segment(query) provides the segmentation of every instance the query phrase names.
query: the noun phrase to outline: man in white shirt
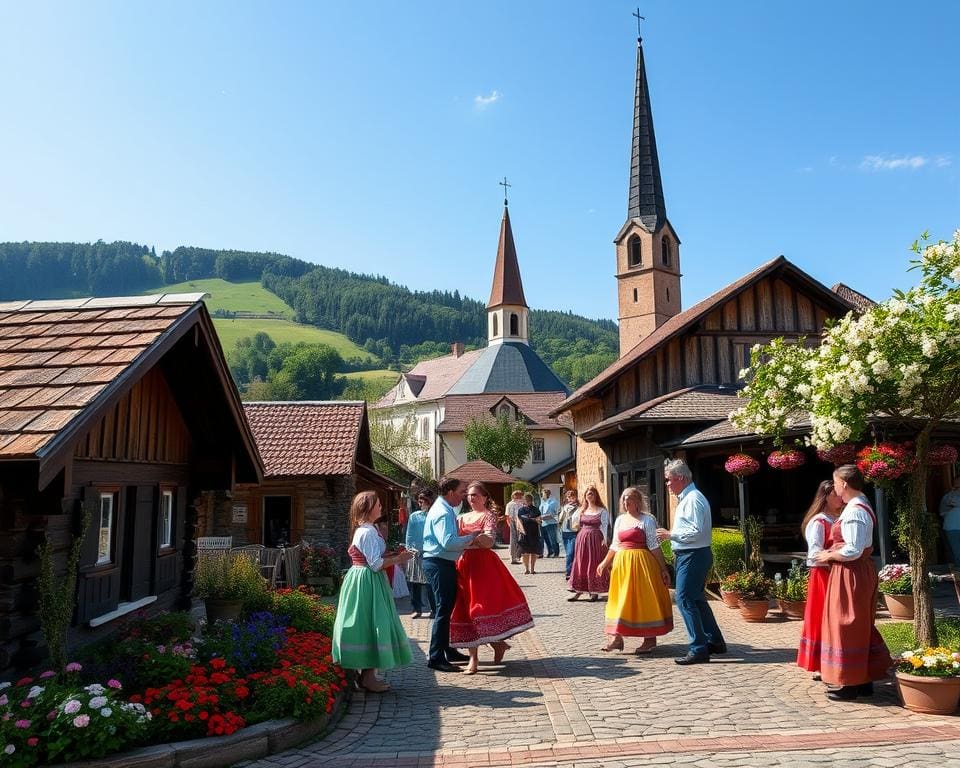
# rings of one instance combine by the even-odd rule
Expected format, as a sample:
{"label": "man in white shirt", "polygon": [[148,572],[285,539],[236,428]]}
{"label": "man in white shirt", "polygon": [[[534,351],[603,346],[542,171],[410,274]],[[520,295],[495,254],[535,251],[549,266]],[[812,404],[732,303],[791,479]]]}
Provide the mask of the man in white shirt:
{"label": "man in white shirt", "polygon": [[661,528],[657,529],[658,541],[670,540],[674,557],[676,579],[675,598],[690,639],[689,651],[686,656],[675,659],[676,664],[685,665],[709,662],[711,654],[722,654],[727,652],[726,644],[704,593],[707,576],[713,563],[712,545],[712,520],[709,502],[693,483],[691,469],[681,460],[672,460],[665,464],[665,484],[678,500],[672,531]]}

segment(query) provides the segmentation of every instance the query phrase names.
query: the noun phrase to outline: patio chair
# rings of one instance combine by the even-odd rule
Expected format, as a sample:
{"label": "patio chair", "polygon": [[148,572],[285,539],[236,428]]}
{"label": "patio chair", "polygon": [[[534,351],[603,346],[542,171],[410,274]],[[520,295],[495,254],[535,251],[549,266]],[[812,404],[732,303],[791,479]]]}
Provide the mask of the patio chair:
{"label": "patio chair", "polygon": [[278,548],[264,547],[260,565],[262,574],[268,579],[271,588],[276,588],[278,579],[282,554],[282,550]]}
{"label": "patio chair", "polygon": [[257,564],[261,565],[265,546],[258,544],[252,544],[233,548],[230,551],[231,554],[241,554],[253,556]]}
{"label": "patio chair", "polygon": [[232,536],[209,536],[207,537],[199,537],[195,540],[197,552],[226,551],[230,551],[232,544]]}
{"label": "patio chair", "polygon": [[301,553],[301,545],[299,544],[293,547],[289,547],[284,550],[284,574],[286,582],[286,586],[295,589],[300,585],[301,581],[300,561]]}

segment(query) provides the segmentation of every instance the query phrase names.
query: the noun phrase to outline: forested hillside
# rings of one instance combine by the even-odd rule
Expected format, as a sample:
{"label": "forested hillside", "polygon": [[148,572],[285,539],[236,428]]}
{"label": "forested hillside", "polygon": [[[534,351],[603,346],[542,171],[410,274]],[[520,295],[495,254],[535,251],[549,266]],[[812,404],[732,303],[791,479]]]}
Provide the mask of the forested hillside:
{"label": "forested hillside", "polygon": [[[389,364],[410,364],[420,358],[442,354],[450,342],[461,341],[468,345],[483,345],[486,340],[485,304],[452,291],[414,291],[381,278],[322,266],[280,254],[182,247],[157,255],[153,249],[134,243],[0,243],[0,300],[138,293],[173,283],[219,277],[229,281],[261,280],[262,285],[294,308],[296,321],[342,333]],[[617,326],[610,320],[591,320],[565,312],[533,310],[530,317],[531,345],[569,385],[576,387],[596,375],[617,356]]]}

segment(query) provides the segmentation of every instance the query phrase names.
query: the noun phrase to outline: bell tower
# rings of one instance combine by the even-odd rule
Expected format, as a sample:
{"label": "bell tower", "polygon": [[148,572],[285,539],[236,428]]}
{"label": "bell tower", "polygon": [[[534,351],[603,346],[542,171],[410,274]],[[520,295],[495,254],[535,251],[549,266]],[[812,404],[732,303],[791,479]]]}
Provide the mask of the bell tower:
{"label": "bell tower", "polygon": [[528,345],[528,321],[529,309],[525,300],[509,213],[507,200],[505,198],[491,293],[487,306],[488,322],[488,346],[510,342]]}
{"label": "bell tower", "polygon": [[658,158],[642,44],[642,38],[638,36],[633,130],[627,219],[614,240],[616,253],[616,273],[618,284],[620,356],[624,355],[669,318],[679,313],[681,308],[679,239],[667,218]]}

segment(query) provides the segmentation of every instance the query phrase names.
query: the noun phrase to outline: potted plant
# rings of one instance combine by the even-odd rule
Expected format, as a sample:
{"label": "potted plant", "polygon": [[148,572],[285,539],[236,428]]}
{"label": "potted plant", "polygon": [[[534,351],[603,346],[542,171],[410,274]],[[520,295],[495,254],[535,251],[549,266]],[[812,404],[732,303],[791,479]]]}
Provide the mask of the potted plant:
{"label": "potted plant", "polygon": [[738,609],[741,591],[740,584],[742,578],[744,574],[741,572],[733,572],[722,579],[720,583],[720,591],[721,597],[725,605],[729,608]]}
{"label": "potted plant", "polygon": [[777,601],[782,613],[789,618],[796,619],[803,619],[806,604],[809,576],[809,572],[800,560],[793,560],[785,578],[779,572],[775,575],[772,594]]}
{"label": "potted plant", "polygon": [[239,617],[245,604],[258,605],[264,604],[267,599],[268,586],[260,571],[256,558],[245,553],[225,553],[205,554],[198,558],[194,574],[194,594],[205,601],[208,622],[212,623],[221,619],[230,621]]}
{"label": "potted plant", "polygon": [[747,622],[764,622],[769,606],[769,599],[772,588],[772,581],[758,571],[749,571],[742,574],[739,581],[740,599],[740,609],[741,615]]}
{"label": "potted plant", "polygon": [[909,710],[926,714],[949,715],[955,712],[960,702],[960,653],[941,647],[928,647],[903,652],[895,667],[896,686],[903,706]]}
{"label": "potted plant", "polygon": [[301,571],[307,585],[316,588],[322,595],[332,595],[336,593],[339,571],[335,550],[326,546],[310,544],[305,542],[301,546]]}
{"label": "potted plant", "polygon": [[892,619],[913,620],[914,614],[912,571],[910,565],[890,564],[881,569],[878,575],[878,588],[883,598]]}

